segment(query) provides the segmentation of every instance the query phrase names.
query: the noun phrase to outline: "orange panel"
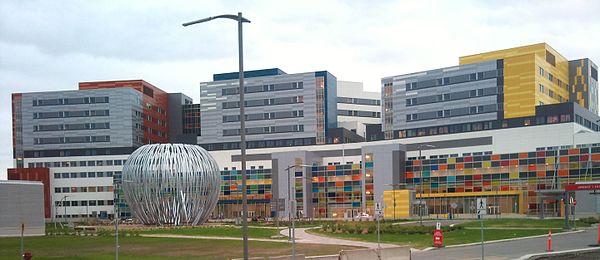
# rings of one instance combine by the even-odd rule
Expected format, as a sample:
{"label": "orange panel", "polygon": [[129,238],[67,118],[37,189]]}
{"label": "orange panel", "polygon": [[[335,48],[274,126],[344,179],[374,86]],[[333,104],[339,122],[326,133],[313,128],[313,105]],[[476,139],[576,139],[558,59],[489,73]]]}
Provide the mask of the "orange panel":
{"label": "orange panel", "polygon": [[569,158],[566,156],[562,156],[564,157],[560,157],[560,162],[563,163],[567,163],[569,162]]}
{"label": "orange panel", "polygon": [[492,155],[491,156],[491,160],[500,160],[501,156],[500,158],[500,155],[496,154]]}
{"label": "orange panel", "polygon": [[518,158],[523,159],[524,158],[528,158],[528,153],[519,153]]}
{"label": "orange panel", "polygon": [[569,174],[568,170],[566,169],[559,169],[558,174],[558,176],[564,177],[562,176],[568,176]]}
{"label": "orange panel", "polygon": [[600,161],[600,154],[592,154],[591,159],[593,161]]}
{"label": "orange panel", "polygon": [[509,160],[509,164],[510,166],[514,166],[518,165],[519,161],[517,160]]}
{"label": "orange panel", "polygon": [[327,168],[328,171],[335,171],[336,169],[335,165],[328,165]]}
{"label": "orange panel", "polygon": [[439,170],[447,170],[447,165],[445,164],[440,164],[439,166]]}
{"label": "orange panel", "polygon": [[360,180],[361,180],[361,176],[357,174],[358,175],[352,175],[352,179],[353,181]]}
{"label": "orange panel", "polygon": [[413,163],[413,165],[420,165],[420,160],[414,160]]}
{"label": "orange panel", "polygon": [[574,155],[579,154],[580,150],[578,149],[569,149],[568,154],[570,155]]}
{"label": "orange panel", "polygon": [[544,177],[546,176],[546,172],[544,171],[537,171],[536,174],[537,177]]}
{"label": "orange panel", "polygon": [[460,163],[456,164],[456,169],[459,170],[463,170],[464,168],[464,164],[463,163]]}

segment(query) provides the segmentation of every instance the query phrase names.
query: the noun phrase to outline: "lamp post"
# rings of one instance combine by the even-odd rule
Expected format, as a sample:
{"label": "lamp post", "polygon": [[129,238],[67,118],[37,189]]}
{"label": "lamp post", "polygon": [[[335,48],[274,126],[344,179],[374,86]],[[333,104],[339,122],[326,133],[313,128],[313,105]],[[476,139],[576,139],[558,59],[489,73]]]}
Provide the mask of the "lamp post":
{"label": "lamp post", "polygon": [[420,185],[420,191],[419,210],[420,223],[421,227],[423,225],[422,221],[423,209],[423,184],[424,180],[423,173],[422,169],[423,169],[421,158],[422,149],[423,147],[428,148],[435,148],[435,146],[434,145],[426,144],[421,144],[417,146],[418,151],[419,149],[419,153],[418,160],[420,161],[419,166],[421,178]]}
{"label": "lamp post", "polygon": [[63,218],[66,218],[66,210],[67,212],[66,203],[66,198],[70,197],[68,195],[64,195],[62,199],[61,200],[61,205],[62,205],[64,209],[64,213]]}
{"label": "lamp post", "polygon": [[289,211],[288,216],[291,223],[291,228],[288,233],[291,238],[292,246],[292,259],[295,260],[296,256],[295,247],[295,215],[294,217],[296,211],[294,206],[295,202],[295,180],[292,188],[290,183],[291,181],[291,176],[290,169],[298,167],[312,167],[312,165],[306,165],[300,164],[298,165],[291,165],[286,168],[288,179],[287,183],[288,181]]}
{"label": "lamp post", "polygon": [[248,215],[247,202],[247,191],[246,156],[245,120],[244,81],[243,58],[243,43],[242,26],[244,22],[250,23],[250,20],[243,17],[240,11],[237,16],[228,14],[205,18],[198,20],[182,24],[184,27],[209,21],[220,18],[225,18],[237,21],[238,27],[239,75],[239,85],[240,129],[240,143],[241,157],[242,179],[242,212],[243,246],[243,253],[244,259],[248,259],[248,226],[247,219]]}

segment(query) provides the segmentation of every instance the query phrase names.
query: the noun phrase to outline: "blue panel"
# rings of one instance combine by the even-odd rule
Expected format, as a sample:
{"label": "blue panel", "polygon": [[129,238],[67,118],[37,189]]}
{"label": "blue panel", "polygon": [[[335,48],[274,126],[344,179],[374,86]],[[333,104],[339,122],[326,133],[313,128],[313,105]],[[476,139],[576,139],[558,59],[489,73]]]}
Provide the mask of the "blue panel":
{"label": "blue panel", "polygon": [[344,186],[344,191],[347,192],[345,191],[349,192],[352,191],[352,186]]}
{"label": "blue panel", "polygon": [[368,168],[372,168],[373,166],[373,162],[365,162],[365,167]]}
{"label": "blue panel", "polygon": [[456,182],[456,176],[447,176],[447,182]]}
{"label": "blue panel", "polygon": [[361,205],[361,203],[359,202],[352,202],[352,207],[360,207]]}
{"label": "blue panel", "polygon": [[438,165],[431,165],[431,170],[433,171],[434,170],[438,170]]}
{"label": "blue panel", "polygon": [[320,191],[319,190],[318,188],[314,188],[313,187],[312,192],[316,193]]}
{"label": "blue panel", "polygon": [[413,183],[417,184],[421,182],[421,179],[419,178],[413,178]]}
{"label": "blue panel", "polygon": [[[269,69],[257,70],[248,71],[244,71],[244,77],[246,78],[259,77],[268,76],[281,75],[285,75],[286,73],[278,68],[273,68]],[[213,81],[219,81],[226,80],[239,79],[239,72],[231,72],[229,73],[213,74]]]}

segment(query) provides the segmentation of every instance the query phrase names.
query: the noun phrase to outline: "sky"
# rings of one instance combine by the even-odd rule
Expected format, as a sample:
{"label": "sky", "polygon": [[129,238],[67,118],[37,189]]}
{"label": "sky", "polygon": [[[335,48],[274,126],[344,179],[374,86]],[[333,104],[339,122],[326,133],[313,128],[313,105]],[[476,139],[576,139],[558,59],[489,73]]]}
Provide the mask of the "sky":
{"label": "sky", "polygon": [[11,93],[76,89],[79,81],[142,79],[168,92],[181,92],[199,101],[199,82],[211,81],[212,74],[238,71],[237,26],[234,21],[222,19],[183,28],[182,23],[210,16],[241,12],[252,23],[244,25],[244,69],[251,70],[277,67],[288,73],[328,70],[340,80],[363,82],[365,90],[380,91],[380,78],[457,65],[460,56],[542,42],[546,42],[568,59],[589,58],[600,64],[600,1],[340,1],[183,1],[173,0],[83,1],[49,0],[45,1],[3,0],[0,4],[0,119],[3,123],[0,128],[0,179],[6,179],[6,168],[12,167]]}

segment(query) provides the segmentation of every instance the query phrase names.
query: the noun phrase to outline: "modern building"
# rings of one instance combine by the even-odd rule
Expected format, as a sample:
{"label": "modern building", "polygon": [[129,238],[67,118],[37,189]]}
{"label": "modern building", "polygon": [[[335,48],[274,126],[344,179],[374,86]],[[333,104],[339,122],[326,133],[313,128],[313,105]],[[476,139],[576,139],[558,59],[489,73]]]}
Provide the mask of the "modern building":
{"label": "modern building", "polygon": [[0,207],[1,211],[0,224],[0,237],[17,237],[22,235],[27,236],[41,236],[45,235],[44,209],[44,190],[43,184],[39,182],[23,181],[8,181],[0,180]]}
{"label": "modern building", "polygon": [[546,43],[531,45],[461,57],[458,66],[383,78],[382,84],[383,117],[382,130],[387,139],[434,135],[504,128],[514,124],[514,120],[527,122],[529,118],[538,118],[545,108],[537,109],[546,105],[574,102],[591,111],[591,117],[584,119],[590,120],[590,129],[597,129],[598,122],[591,121],[598,115],[594,108],[598,106],[597,91],[597,75],[597,67],[587,59],[570,62]]}
{"label": "modern building", "polygon": [[365,91],[362,82],[338,81],[337,84],[337,115],[338,127],[347,129],[363,137],[366,137],[366,126],[370,124],[381,124],[381,92]]}
{"label": "modern building", "polygon": [[[336,77],[325,71],[288,74],[276,68],[270,69],[244,72],[245,82],[245,106],[247,145],[248,149],[257,148],[295,146],[322,144],[327,142],[328,129],[337,127]],[[201,132],[197,143],[208,150],[216,150],[239,149],[240,129],[238,73],[226,73],[213,75],[213,81],[200,84]]]}
{"label": "modern building", "polygon": [[[79,83],[79,90],[23,93],[13,93],[13,137],[15,168],[9,170],[9,179],[43,181],[46,192],[46,217],[59,218],[112,218],[114,213],[114,183],[119,184],[123,165],[130,153],[145,143],[169,142],[172,133],[174,137],[181,138],[183,114],[181,107],[192,103],[191,99],[181,94],[169,94],[142,80],[87,82]],[[173,133],[169,132],[169,107],[177,116]],[[130,216],[123,198],[119,196],[119,206],[122,218]],[[180,100],[169,105],[169,98]]]}
{"label": "modern building", "polygon": [[[538,195],[539,191],[560,189],[573,182],[600,178],[600,133],[592,131],[576,122],[550,124],[433,136],[358,143],[258,149],[248,150],[248,194],[250,215],[288,217],[290,200],[296,200],[297,214],[302,217],[350,218],[360,213],[374,214],[374,202],[382,202],[386,207],[386,217],[405,216],[406,210],[414,215],[418,213],[413,203],[422,197],[426,204],[423,210],[432,214],[448,214],[452,203],[458,204],[452,212],[458,214],[474,214],[470,206],[477,197],[486,196],[491,207],[497,207],[494,212],[537,215],[542,207],[548,215],[558,212],[560,202],[548,200],[542,195]],[[212,151],[221,168],[222,187],[220,199],[214,216],[229,218],[239,216],[241,209],[241,185],[240,156],[237,150]],[[305,165],[298,167],[293,167],[287,172],[288,166]]]}

